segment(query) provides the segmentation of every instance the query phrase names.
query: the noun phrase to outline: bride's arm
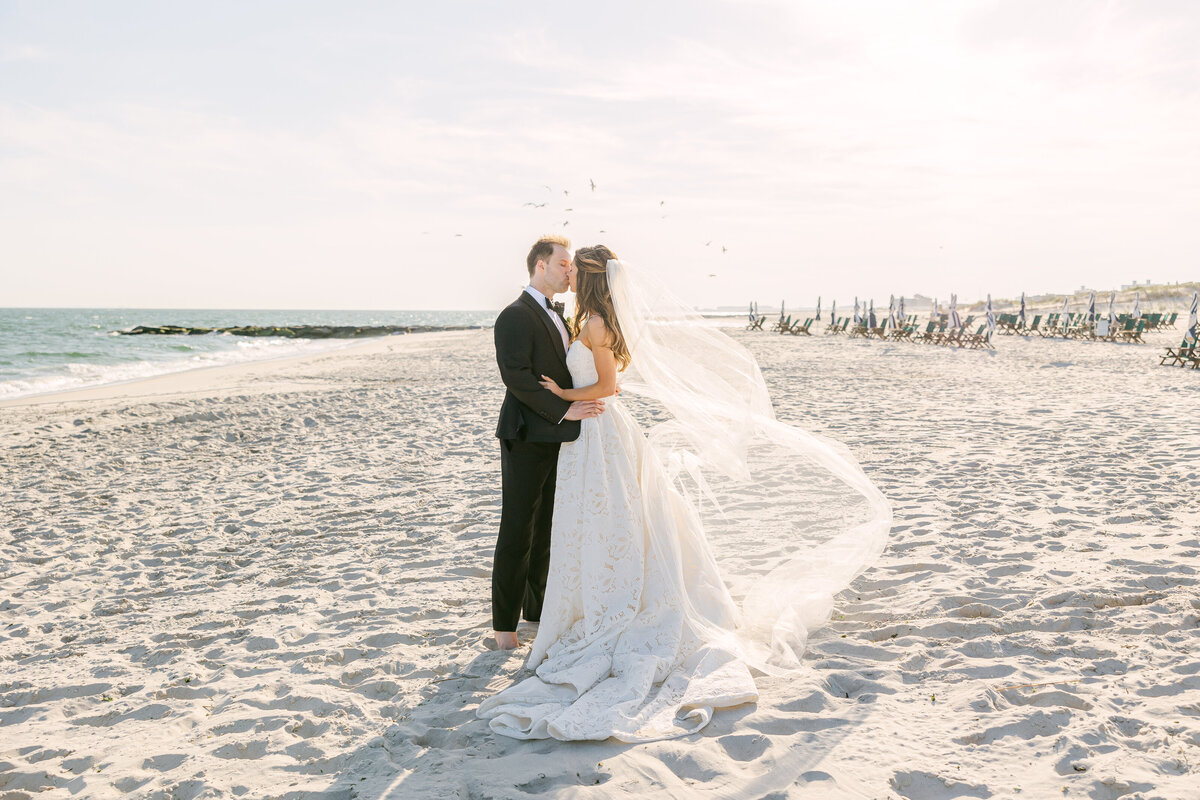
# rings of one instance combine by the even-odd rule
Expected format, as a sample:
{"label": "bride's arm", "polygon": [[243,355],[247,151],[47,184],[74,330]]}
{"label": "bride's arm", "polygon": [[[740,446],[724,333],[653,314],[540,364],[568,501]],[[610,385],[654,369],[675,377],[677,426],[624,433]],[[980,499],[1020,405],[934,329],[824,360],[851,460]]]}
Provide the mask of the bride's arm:
{"label": "bride's arm", "polygon": [[597,382],[585,387],[570,389],[562,389],[550,379],[543,376],[541,383],[561,398],[572,402],[582,400],[592,400],[610,397],[615,393],[617,381],[616,359],[611,349],[611,344],[606,326],[600,317],[594,316],[589,318],[579,336],[591,349],[598,376]]}

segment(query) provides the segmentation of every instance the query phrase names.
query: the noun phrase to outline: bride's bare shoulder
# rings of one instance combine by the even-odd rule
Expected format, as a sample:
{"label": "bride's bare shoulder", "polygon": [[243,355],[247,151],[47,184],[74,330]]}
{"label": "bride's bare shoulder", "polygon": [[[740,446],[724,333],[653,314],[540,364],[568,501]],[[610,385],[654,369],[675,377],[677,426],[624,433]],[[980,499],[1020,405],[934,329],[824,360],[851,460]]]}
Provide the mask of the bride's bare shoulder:
{"label": "bride's bare shoulder", "polygon": [[603,319],[598,316],[590,316],[584,323],[581,333],[581,338],[585,338],[585,342],[590,347],[607,345],[608,341],[608,329]]}

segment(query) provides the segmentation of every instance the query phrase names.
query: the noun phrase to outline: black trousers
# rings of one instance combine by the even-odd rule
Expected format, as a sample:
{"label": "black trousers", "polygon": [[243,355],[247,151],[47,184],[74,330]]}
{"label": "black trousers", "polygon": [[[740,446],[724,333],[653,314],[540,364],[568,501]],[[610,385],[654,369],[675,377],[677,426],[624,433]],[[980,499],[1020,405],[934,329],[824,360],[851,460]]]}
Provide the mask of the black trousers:
{"label": "black trousers", "polygon": [[501,440],[502,517],[494,556],[492,578],[492,624],[495,631],[515,631],[522,612],[527,621],[540,622],[550,560],[551,525],[553,513],[559,443]]}

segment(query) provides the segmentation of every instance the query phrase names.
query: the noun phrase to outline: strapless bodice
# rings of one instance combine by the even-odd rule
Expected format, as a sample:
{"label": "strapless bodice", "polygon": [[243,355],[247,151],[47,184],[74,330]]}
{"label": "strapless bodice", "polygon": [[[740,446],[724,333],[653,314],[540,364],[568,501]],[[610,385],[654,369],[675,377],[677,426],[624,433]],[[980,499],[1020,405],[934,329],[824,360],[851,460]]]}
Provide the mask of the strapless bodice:
{"label": "strapless bodice", "polygon": [[566,361],[572,380],[573,387],[580,388],[594,384],[599,380],[591,350],[578,340],[572,342],[568,350]]}

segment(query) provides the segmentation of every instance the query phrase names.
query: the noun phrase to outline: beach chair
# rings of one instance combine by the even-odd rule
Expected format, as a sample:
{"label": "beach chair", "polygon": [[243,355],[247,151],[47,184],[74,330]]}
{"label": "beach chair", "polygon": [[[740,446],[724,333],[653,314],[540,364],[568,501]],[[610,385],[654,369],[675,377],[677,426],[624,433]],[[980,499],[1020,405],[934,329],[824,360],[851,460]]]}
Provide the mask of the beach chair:
{"label": "beach chair", "polygon": [[[1178,348],[1167,347],[1165,354],[1160,357],[1160,365],[1177,366],[1186,366],[1192,361],[1200,359],[1196,352],[1196,345],[1188,345],[1188,340],[1184,339]],[[1195,368],[1196,364],[1190,364]]]}
{"label": "beach chair", "polygon": [[938,343],[945,346],[962,346],[962,341],[966,328],[965,324],[957,329],[953,328],[948,329],[939,339]]}
{"label": "beach chair", "polygon": [[973,349],[980,349],[991,346],[986,340],[985,329],[987,324],[980,324],[974,333],[969,332],[964,328],[963,333],[959,341],[960,347],[967,347]]}
{"label": "beach chair", "polygon": [[751,331],[755,330],[760,331],[764,331],[762,326],[767,316],[763,315],[756,317],[751,317],[746,329],[746,330]]}
{"label": "beach chair", "polygon": [[1163,323],[1163,327],[1172,329],[1175,327],[1176,321],[1179,315],[1178,312],[1172,312],[1169,316]]}
{"label": "beach chair", "polygon": [[887,339],[887,320],[885,317],[877,328],[870,328],[866,335],[868,339],[872,336],[876,336],[881,339]]}
{"label": "beach chair", "polygon": [[838,318],[831,321],[826,327],[824,332],[827,334],[836,335],[844,330],[844,318]]}
{"label": "beach chair", "polygon": [[1037,333],[1043,338],[1047,338],[1055,334],[1053,333],[1057,326],[1058,315],[1053,313],[1047,316],[1045,324]]}
{"label": "beach chair", "polygon": [[810,327],[813,322],[813,318],[806,318],[802,324],[798,321],[785,332],[794,335],[811,335]]}
{"label": "beach chair", "polygon": [[1125,330],[1121,331],[1123,340],[1128,342],[1145,343],[1142,334],[1148,329],[1148,324],[1146,320],[1137,320],[1135,325],[1129,330]]}

